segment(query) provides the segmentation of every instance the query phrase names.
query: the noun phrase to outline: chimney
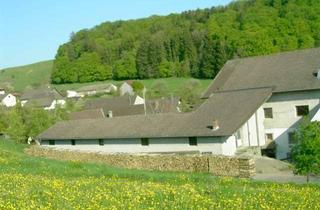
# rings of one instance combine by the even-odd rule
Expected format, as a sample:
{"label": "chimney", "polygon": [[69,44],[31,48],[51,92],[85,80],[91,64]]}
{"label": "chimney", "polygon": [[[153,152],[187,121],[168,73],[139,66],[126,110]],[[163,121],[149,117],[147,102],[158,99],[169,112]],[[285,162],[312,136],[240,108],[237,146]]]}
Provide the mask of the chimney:
{"label": "chimney", "polygon": [[112,110],[109,110],[108,112],[108,116],[106,117],[110,118],[113,118],[113,114]]}
{"label": "chimney", "polygon": [[219,129],[219,124],[218,120],[214,120],[212,124],[212,131],[215,131]]}

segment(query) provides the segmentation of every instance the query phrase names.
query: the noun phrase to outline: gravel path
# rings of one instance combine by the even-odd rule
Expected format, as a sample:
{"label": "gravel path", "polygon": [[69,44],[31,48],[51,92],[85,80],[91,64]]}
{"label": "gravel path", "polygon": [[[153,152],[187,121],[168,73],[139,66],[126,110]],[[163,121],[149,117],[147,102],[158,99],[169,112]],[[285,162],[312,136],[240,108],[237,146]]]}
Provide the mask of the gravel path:
{"label": "gravel path", "polygon": [[[303,184],[307,183],[306,178],[307,177],[303,176],[294,175],[292,171],[291,166],[289,163],[282,161],[266,157],[260,157],[255,157],[256,167],[256,173],[257,173],[253,178],[254,180],[269,181],[283,183],[292,183]],[[320,184],[320,177],[311,177],[310,179],[310,183],[316,183]]]}

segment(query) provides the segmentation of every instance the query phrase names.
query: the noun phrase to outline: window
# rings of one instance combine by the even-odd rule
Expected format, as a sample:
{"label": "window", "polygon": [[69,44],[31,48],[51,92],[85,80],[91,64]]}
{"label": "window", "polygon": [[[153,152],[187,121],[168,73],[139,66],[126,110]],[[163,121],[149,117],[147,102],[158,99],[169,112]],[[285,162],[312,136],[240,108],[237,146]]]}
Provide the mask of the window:
{"label": "window", "polygon": [[141,141],[141,145],[144,146],[149,146],[149,139],[147,138],[142,138]]}
{"label": "window", "polygon": [[267,133],[266,136],[267,143],[268,142],[275,140],[273,138],[273,134],[272,133]]}
{"label": "window", "polygon": [[197,146],[197,137],[189,137],[189,145],[192,146]]}
{"label": "window", "polygon": [[272,119],[273,117],[273,112],[272,108],[264,108],[264,114],[265,118],[267,118]]}
{"label": "window", "polygon": [[104,146],[104,140],[103,139],[99,139],[99,144],[100,146]]}
{"label": "window", "polygon": [[294,132],[289,132],[288,135],[289,144],[295,144],[296,142],[294,134]]}
{"label": "window", "polygon": [[309,106],[307,105],[304,105],[300,106],[296,106],[296,115],[299,116],[305,116],[309,114]]}
{"label": "window", "polygon": [[49,145],[55,145],[55,141],[53,140],[49,140]]}
{"label": "window", "polygon": [[76,145],[76,141],[75,140],[71,140],[71,145],[74,145],[72,146]]}
{"label": "window", "polygon": [[241,130],[240,129],[236,132],[235,136],[237,140],[238,138],[238,140],[241,139],[242,134],[241,136]]}

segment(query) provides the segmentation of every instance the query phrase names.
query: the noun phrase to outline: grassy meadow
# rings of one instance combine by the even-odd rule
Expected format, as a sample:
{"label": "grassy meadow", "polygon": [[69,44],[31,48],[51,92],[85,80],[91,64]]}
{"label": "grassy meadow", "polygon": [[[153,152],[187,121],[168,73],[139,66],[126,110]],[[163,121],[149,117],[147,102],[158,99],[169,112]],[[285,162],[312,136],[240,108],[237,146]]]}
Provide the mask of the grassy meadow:
{"label": "grassy meadow", "polygon": [[115,168],[100,164],[92,164],[68,161],[51,160],[29,156],[23,153],[25,146],[16,144],[6,141],[0,140],[0,209],[320,209],[320,185],[312,185],[281,184],[257,182],[243,179],[217,178],[207,174],[164,172],[153,172]]}
{"label": "grassy meadow", "polygon": [[[18,92],[22,92],[26,89],[35,88],[51,84],[50,83],[50,76],[53,64],[53,61],[44,61],[42,62],[36,63],[24,66],[10,68],[4,69],[0,71],[0,87],[5,87]],[[147,89],[150,89],[157,84],[160,83],[164,84],[168,89],[168,95],[170,94],[177,95],[183,85],[189,81],[199,81],[198,92],[203,92],[208,87],[212,80],[210,79],[206,79],[180,78],[164,78],[160,79],[154,79],[138,80],[145,85]],[[58,90],[62,92],[62,93],[69,89],[76,90],[82,87],[90,85],[102,84],[107,83],[112,83],[116,85],[120,85],[123,81],[115,81],[110,80],[106,81],[102,81],[87,83],[76,83],[70,84],[52,85]]]}
{"label": "grassy meadow", "polygon": [[4,69],[0,71],[0,85],[18,92],[21,92],[27,88],[33,88],[49,84],[51,71],[52,69],[53,61],[51,60],[49,61],[45,61],[32,64],[28,65],[10,68]]}

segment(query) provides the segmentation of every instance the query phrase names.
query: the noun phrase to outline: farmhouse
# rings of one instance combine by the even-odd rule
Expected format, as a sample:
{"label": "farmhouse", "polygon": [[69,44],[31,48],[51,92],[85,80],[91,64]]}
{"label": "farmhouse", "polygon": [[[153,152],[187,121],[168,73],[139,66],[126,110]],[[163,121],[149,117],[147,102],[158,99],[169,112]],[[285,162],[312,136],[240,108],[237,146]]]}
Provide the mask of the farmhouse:
{"label": "farmhouse", "polygon": [[145,153],[164,152],[197,151],[203,153],[230,155],[235,155],[240,149],[254,147],[263,149],[271,143],[276,144],[276,157],[283,160],[289,156],[292,139],[292,133],[297,127],[305,115],[314,120],[319,120],[320,94],[320,82],[318,74],[320,67],[320,48],[305,50],[281,53],[272,55],[238,59],[228,61],[204,94],[205,102],[193,112],[181,114],[167,114],[128,116],[100,119],[71,120],[58,123],[38,136],[41,144],[66,149],[84,150],[104,152]]}
{"label": "farmhouse", "polygon": [[112,84],[97,84],[99,85],[95,85],[85,86],[80,88],[76,91],[80,97],[96,95],[97,94],[102,94],[111,93],[117,91],[118,87]]}
{"label": "farmhouse", "polygon": [[23,94],[20,101],[21,102],[21,106],[31,106],[43,108],[46,110],[51,110],[55,109],[57,105],[59,105],[64,106],[66,102],[63,98],[57,91],[49,89],[50,88],[45,88],[43,89],[29,90],[23,93]]}
{"label": "farmhouse", "polygon": [[15,106],[17,102],[17,98],[13,94],[7,93],[6,94],[6,90],[4,88],[0,88],[0,105],[7,107],[13,107]]}
{"label": "farmhouse", "polygon": [[125,82],[120,86],[119,91],[120,89],[120,96],[122,96],[126,94],[133,95],[134,93],[133,87],[129,84],[131,82]]}
{"label": "farmhouse", "polygon": [[0,94],[0,105],[2,105],[6,107],[13,107],[17,104],[17,100],[15,96],[11,94],[7,94],[3,93],[5,94]]}
{"label": "farmhouse", "polygon": [[[137,95],[125,95],[120,97],[108,98],[102,98],[91,100],[86,103],[83,111],[72,113],[71,119],[97,119],[107,117],[115,117],[133,115],[151,114],[166,113],[175,113],[179,112],[178,105],[179,107],[179,102],[178,98],[168,98],[154,99],[145,101],[144,99]],[[143,104],[146,103],[146,106]]]}

